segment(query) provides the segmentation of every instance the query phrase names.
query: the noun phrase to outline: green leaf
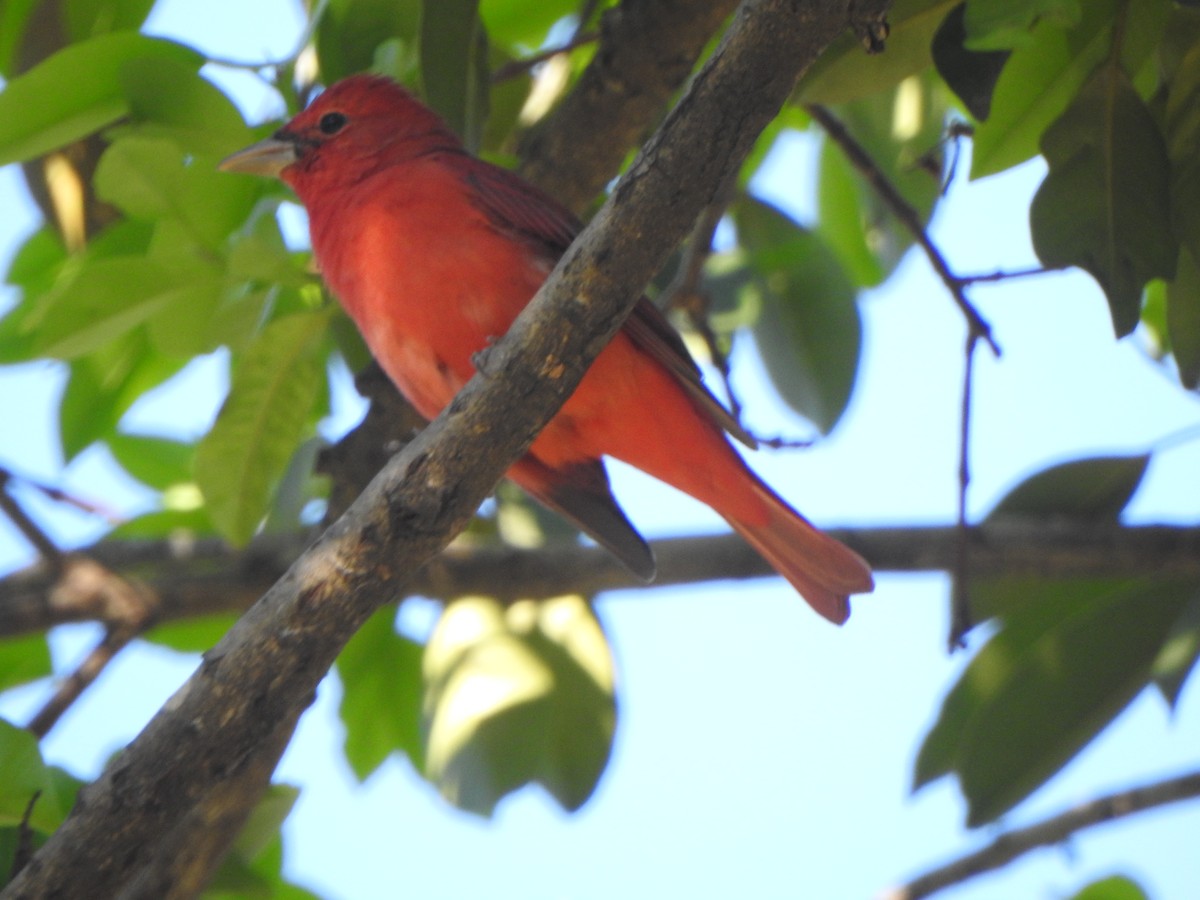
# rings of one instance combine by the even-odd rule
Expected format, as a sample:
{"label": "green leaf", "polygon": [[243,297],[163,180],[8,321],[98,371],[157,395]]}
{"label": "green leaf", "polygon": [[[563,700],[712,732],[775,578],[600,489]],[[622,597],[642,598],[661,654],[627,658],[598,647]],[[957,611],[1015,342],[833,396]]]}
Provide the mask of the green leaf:
{"label": "green leaf", "polygon": [[1029,605],[1002,620],[1002,627],[978,653],[944,701],[939,719],[924,741],[916,766],[916,787],[953,770],[969,806],[968,824],[973,827],[992,821],[1024,799],[1064,766],[1131,701],[1144,686],[1170,632],[1196,591],[1194,584],[1134,581],[1104,593],[1068,592],[1049,603]]}
{"label": "green leaf", "polygon": [[1200,299],[1196,298],[1196,260],[1200,258],[1200,157],[1194,150],[1200,143],[1200,45],[1195,45],[1182,59],[1169,85],[1165,122],[1165,132],[1171,164],[1169,193],[1174,230],[1188,252],[1180,261],[1179,284],[1173,291],[1180,301],[1180,330],[1184,340],[1184,356],[1188,363],[1187,368],[1177,354],[1181,372],[1187,371],[1193,387],[1197,376],[1194,372],[1195,357],[1200,351],[1200,324],[1190,320],[1199,315]]}
{"label": "green leaf", "polygon": [[26,27],[33,9],[38,5],[38,0],[8,0],[0,4],[0,75],[9,80],[15,73],[17,52],[24,42]]}
{"label": "green leaf", "polygon": [[8,637],[0,641],[0,691],[52,675],[51,657],[45,634],[31,634],[26,636]]}
{"label": "green leaf", "polygon": [[1193,390],[1200,386],[1200,269],[1192,252],[1187,249],[1182,249],[1174,278],[1166,287],[1166,323],[1170,349],[1174,356],[1182,386]]}
{"label": "green leaf", "polygon": [[522,48],[529,51],[539,48],[547,38],[550,28],[557,22],[577,12],[579,4],[573,0],[480,0],[479,5],[480,15],[486,24],[488,33],[492,40],[501,46]]}
{"label": "green leaf", "polygon": [[477,151],[480,145],[483,124],[487,117],[489,81],[486,60],[486,36],[479,17],[478,0],[424,0],[421,20],[420,39],[420,55],[422,79],[426,101],[441,115],[471,150]]}
{"label": "green leaf", "polygon": [[252,179],[227,177],[208,163],[188,157],[175,142],[164,138],[144,137],[130,134],[116,140],[103,155],[95,175],[95,188],[100,197],[118,206],[129,216],[152,221],[166,218],[178,223],[195,242],[203,247],[220,248],[234,229],[242,226],[263,191]]}
{"label": "green leaf", "polygon": [[1015,3],[1010,0],[971,0],[965,4],[964,27],[967,39],[967,46],[974,50],[1003,50],[1029,43],[1031,29],[1040,20],[1047,19],[1065,28],[1075,27],[1082,17],[1081,0],[1027,0]]}
{"label": "green leaf", "polygon": [[816,235],[802,228],[776,209],[749,197],[736,205],[734,213],[741,241],[748,250],[759,276],[757,289],[761,304],[761,314],[754,327],[754,337],[779,395],[826,434],[836,424],[847,404],[855,381],[861,344],[861,324],[853,287],[835,257]]}
{"label": "green leaf", "polygon": [[[208,162],[215,162],[247,144],[247,129],[240,113],[228,97],[199,74],[194,67],[169,58],[137,58],[126,64],[121,71],[122,84],[130,106],[130,116],[138,124],[131,129],[143,137],[167,137],[188,153],[206,156],[205,172],[214,169]],[[245,187],[248,179],[223,179],[241,183]]]}
{"label": "green leaf", "polygon": [[134,434],[119,433],[108,436],[106,442],[114,457],[125,471],[144,484],[161,491],[174,485],[190,481],[195,448],[193,444],[161,437]]}
{"label": "green leaf", "polygon": [[[923,224],[928,224],[941,193],[940,159],[929,151],[940,143],[947,111],[947,96],[932,75],[907,79],[892,90],[843,106],[837,113],[842,124],[916,213]],[[832,140],[826,137],[822,150],[818,198],[819,234],[828,241],[851,273],[874,274],[861,258],[863,252],[873,255],[880,281],[889,276],[914,242],[914,236],[880,197],[877,189],[850,163]],[[879,282],[868,278],[854,280],[861,287]],[[931,163],[939,168],[931,173]]]}
{"label": "green leaf", "polygon": [[[1033,30],[1031,38],[1015,50],[1004,67],[993,94],[989,117],[975,131],[971,177],[978,178],[1007,169],[1036,155],[1043,132],[1071,106],[1083,85],[1110,53],[1118,0],[1090,0],[1082,5],[1084,15],[1074,27],[1064,27],[1063,20],[1051,17],[1041,19]],[[1137,72],[1157,43],[1171,6],[1164,0],[1148,0],[1127,6],[1120,61],[1126,72]]]}
{"label": "green leaf", "polygon": [[114,433],[121,418],[137,399],[148,390],[166,381],[182,368],[184,361],[167,359],[150,351],[142,335],[135,333],[123,337],[87,356],[70,362],[70,374],[59,409],[59,429],[64,457],[68,461],[96,440],[105,438]]}
{"label": "green leaf", "polygon": [[885,52],[869,55],[865,53],[857,37],[848,31],[831,44],[798,82],[795,98],[800,103],[839,104],[870,96],[894,86],[931,65],[930,48],[933,36],[943,19],[960,0],[899,0],[891,6],[888,17],[889,31]]}
{"label": "green leaf", "polygon": [[424,667],[427,689],[425,706],[427,774],[448,801],[462,809],[488,816],[503,797],[529,783],[538,782],[568,810],[578,809],[592,793],[608,761],[615,724],[614,671],[608,644],[591,608],[583,598],[575,596],[536,602],[523,600],[507,608],[488,598],[464,598],[447,606],[426,649]]}
{"label": "green leaf", "polygon": [[79,782],[57,768],[46,766],[42,759],[35,735],[0,719],[0,771],[5,774],[0,780],[0,825],[15,825],[23,821],[28,805],[35,794],[40,793],[28,821],[32,828],[45,834],[51,833],[60,825],[73,802]]}
{"label": "green leaf", "polygon": [[68,33],[74,43],[96,35],[125,30],[135,31],[140,28],[154,4],[154,0],[69,0],[61,4]]}
{"label": "green leaf", "polygon": [[201,441],[196,451],[195,480],[203,492],[212,521],[227,540],[240,546],[250,539],[269,509],[271,494],[303,436],[324,375],[323,341],[331,313],[328,309],[288,315],[269,324],[234,365],[230,392],[210,432]]}
{"label": "green leaf", "polygon": [[142,257],[117,257],[96,260],[79,269],[75,277],[65,281],[47,295],[45,319],[38,324],[35,346],[41,354],[62,359],[72,359],[87,355],[135,329],[173,301],[176,295],[186,296],[191,287],[185,275]]}
{"label": "green leaf", "polygon": [[94,132],[129,114],[131,109],[124,87],[123,72],[133,60],[166,59],[198,69],[204,60],[199,53],[176,43],[131,32],[118,32],[68,46],[33,68],[8,82],[0,96],[0,165],[37,157]]}
{"label": "green leaf", "polygon": [[393,38],[408,46],[414,45],[419,31],[423,0],[330,0],[314,34],[323,83],[328,84],[352,74],[372,68],[377,46]]}
{"label": "green leaf", "polygon": [[1200,660],[1200,588],[1188,604],[1168,636],[1153,668],[1154,682],[1165,699],[1172,708],[1176,707],[1185,682]]}
{"label": "green leaf", "polygon": [[1050,518],[1065,518],[1096,522],[1114,522],[1137,490],[1150,460],[1149,455],[1088,458],[1070,461],[1046,468],[1025,479],[1005,495],[988,515],[987,521],[992,522],[1007,517]]}
{"label": "green leaf", "polygon": [[395,751],[408,756],[419,769],[422,764],[423,752],[420,729],[422,684],[421,663],[423,650],[420,645],[397,634],[394,627],[395,610],[389,607],[376,612],[351,640],[337,658],[336,668],[344,690],[338,714],[346,729],[344,751],[348,763],[357,778],[363,782]]}
{"label": "green leaf", "polygon": [[996,83],[1009,55],[1008,50],[981,50],[966,45],[967,36],[964,25],[964,11],[972,7],[961,5],[951,11],[935,34],[931,50],[937,71],[975,119],[982,121],[988,117]]}
{"label": "green leaf", "polygon": [[1046,132],[1041,144],[1051,170],[1032,201],[1030,217],[1034,246],[1041,261],[1048,267],[1078,266],[1089,272],[1105,290],[1117,336],[1125,336],[1138,325],[1143,287],[1154,277],[1172,278],[1178,257],[1178,245],[1171,228],[1171,207],[1166,149],[1153,117],[1122,72],[1107,68],[1099,70],[1080,92],[1073,104]]}
{"label": "green leaf", "polygon": [[1149,896],[1143,888],[1133,880],[1123,875],[1114,875],[1091,883],[1072,896],[1069,900],[1149,900]]}

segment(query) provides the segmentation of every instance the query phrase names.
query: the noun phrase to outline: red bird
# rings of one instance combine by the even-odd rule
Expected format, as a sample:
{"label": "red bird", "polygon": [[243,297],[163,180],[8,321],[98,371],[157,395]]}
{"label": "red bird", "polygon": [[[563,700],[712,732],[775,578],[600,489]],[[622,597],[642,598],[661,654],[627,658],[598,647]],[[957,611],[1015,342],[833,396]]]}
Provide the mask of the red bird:
{"label": "red bird", "polygon": [[[433,419],[475,372],[471,357],[505,332],[582,227],[569,211],[512,173],[471,156],[448,126],[432,111],[388,79],[359,74],[333,85],[273,136],[226,159],[224,170],[278,176],[292,188],[308,211],[313,249],[325,280],[359,328],[372,353],[394,383],[423,416]],[[824,617],[840,625],[849,615],[848,595],[873,589],[871,570],[858,555],[812,526],[752,473],[726,440],[725,431],[753,446],[753,442],[706,389],[680,338],[655,307],[644,297],[562,408],[507,475],[539,501],[565,516],[646,580],[654,576],[654,556],[613,499],[601,457],[621,459],[713,507]]]}

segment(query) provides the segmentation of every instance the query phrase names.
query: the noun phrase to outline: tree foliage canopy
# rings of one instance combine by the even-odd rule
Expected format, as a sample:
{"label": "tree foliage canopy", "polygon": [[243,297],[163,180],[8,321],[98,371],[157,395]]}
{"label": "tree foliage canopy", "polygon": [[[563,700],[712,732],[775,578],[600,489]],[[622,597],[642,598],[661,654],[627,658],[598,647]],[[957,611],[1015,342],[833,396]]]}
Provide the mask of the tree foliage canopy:
{"label": "tree foliage canopy", "polygon": [[[736,42],[717,37],[757,20],[810,25],[821,50],[759,134],[754,122],[706,121],[753,147],[725,177],[679,187],[693,202],[691,235],[665,238],[666,273],[647,289],[721,374],[736,335],[751,334],[777,393],[822,436],[834,430],[853,396],[863,357],[862,294],[890,280],[906,253],[924,252],[965,316],[968,360],[997,346],[969,293],[983,277],[955,272],[925,231],[969,139],[972,178],[996,174],[1042,154],[1049,169],[1029,211],[1032,244],[1046,269],[1077,267],[1093,276],[1118,340],[1134,332],[1187,392],[1200,386],[1200,11],[1170,0],[898,0],[890,5],[886,39],[868,4],[747,2],[653,3],[556,0],[326,0],[309,9],[310,28],[294,56],[248,67],[139,31],[154,3],[142,0],[34,0],[0,5],[0,164],[20,163],[46,221],[15,254],[6,277],[19,299],[0,319],[0,364],[53,360],[69,373],[56,415],[64,461],[102,444],[123,472],[159,495],[157,509],[116,525],[98,546],[68,557],[31,522],[20,525],[42,553],[42,565],[0,581],[0,691],[53,675],[45,631],[62,620],[97,619],[107,626],[98,665],[134,638],[190,652],[209,650],[322,525],[336,520],[417,423],[369,364],[363,343],[311,268],[308,250],[277,214],[292,200],[283,185],[217,172],[220,159],[270,132],[320,87],[367,68],[394,77],[428,100],[478,154],[518,169],[585,215],[593,214],[645,135],[697,115],[700,69],[734,81]],[[569,810],[586,804],[608,760],[617,719],[614,668],[573,533],[505,486],[448,557],[432,564],[420,589],[446,606],[427,643],[397,633],[389,595],[359,601],[361,627],[337,657],[346,760],[362,780],[395,753],[406,755],[452,805],[487,815],[510,792],[537,782]],[[1077,460],[1036,474],[998,503],[980,526],[956,531],[954,641],[983,621],[992,632],[949,691],[915,761],[914,786],[954,775],[976,826],[994,822],[1051,778],[1150,683],[1173,705],[1200,653],[1200,583],[1193,535],[1164,535],[1169,563],[1139,570],[1088,562],[1077,568],[972,570],[971,542],[1030,526],[1051,537],[1084,534],[1094,547],[1124,547],[1120,518],[1151,460],[1148,455]],[[301,697],[231,763],[265,755],[219,806],[241,830],[208,890],[304,896],[280,881],[279,827],[296,794],[264,783],[304,703]],[[81,782],[42,760],[34,733],[0,721],[0,871],[16,870],[66,819]],[[132,429],[126,413],[200,355],[227,353],[230,391],[210,429],[194,441]],[[757,195],[750,183],[773,146],[799,131],[820,136],[814,217],[804,222]],[[358,430],[330,446],[317,427],[331,412],[332,373],[348,366],[372,409]],[[249,124],[210,71],[252,69],[281,99],[277,118]],[[148,849],[123,878],[169,878],[183,896],[210,878],[223,844],[181,874]],[[1135,884],[1113,877],[1078,894],[1091,900],[1144,896]],[[640,200],[616,197],[597,218],[597,232]],[[568,575],[555,591],[540,591],[538,566]],[[487,564],[486,591],[462,572],[474,560]],[[184,536],[198,551],[183,558],[166,549]],[[364,568],[388,569],[392,561],[365,556]],[[219,784],[189,794],[199,808]]]}

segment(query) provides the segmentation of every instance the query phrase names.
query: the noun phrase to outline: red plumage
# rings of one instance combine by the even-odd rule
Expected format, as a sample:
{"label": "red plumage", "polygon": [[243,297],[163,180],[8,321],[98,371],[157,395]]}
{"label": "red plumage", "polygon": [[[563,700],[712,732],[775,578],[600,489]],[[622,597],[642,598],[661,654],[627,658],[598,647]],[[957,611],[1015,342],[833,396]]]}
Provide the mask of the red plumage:
{"label": "red plumage", "polygon": [[[356,76],[333,85],[271,139],[226,160],[227,169],[277,174],[290,185],[308,210],[313,248],[325,280],[358,326],[375,358],[413,405],[426,417],[435,417],[473,374],[472,355],[503,333],[535,293],[581,226],[569,212],[515,175],[469,155],[447,125],[403,89],[382,77]],[[653,556],[611,496],[601,456],[619,458],[713,507],[827,619],[841,624],[849,614],[848,594],[872,590],[871,570],[855,553],[810,525],[754,475],[730,446],[724,431],[747,438],[732,418],[707,391],[679,336],[645,297],[563,407],[507,475],[540,501],[568,517],[645,579],[654,574]]]}

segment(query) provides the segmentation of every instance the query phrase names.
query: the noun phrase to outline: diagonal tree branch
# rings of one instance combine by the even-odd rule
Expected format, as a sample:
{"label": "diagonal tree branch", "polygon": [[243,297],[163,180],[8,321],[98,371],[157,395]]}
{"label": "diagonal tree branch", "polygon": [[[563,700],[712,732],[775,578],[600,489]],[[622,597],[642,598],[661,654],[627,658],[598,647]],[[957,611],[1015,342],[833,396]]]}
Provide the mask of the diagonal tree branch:
{"label": "diagonal tree branch", "polygon": [[1079,831],[1164,805],[1200,797],[1200,771],[1096,798],[1036,824],[1002,833],[981,849],[930,871],[904,885],[887,889],[879,895],[879,900],[918,900],[1004,866],[1023,855],[1037,849],[1061,843]]}
{"label": "diagonal tree branch", "polygon": [[310,703],[316,686],[352,633],[465,525],[478,505],[577,384],[585,368],[619,326],[644,286],[732,168],[738,167],[758,133],[779,110],[799,75],[848,23],[848,0],[749,0],[725,40],[609,199],[511,329],[488,353],[485,365],[436,421],[395,457],[350,508],[237,623],[133,743],[83,793],[68,819],[0,896],[78,898],[116,895],[145,873],[191,815],[251,768],[271,766],[281,750],[280,732]]}

